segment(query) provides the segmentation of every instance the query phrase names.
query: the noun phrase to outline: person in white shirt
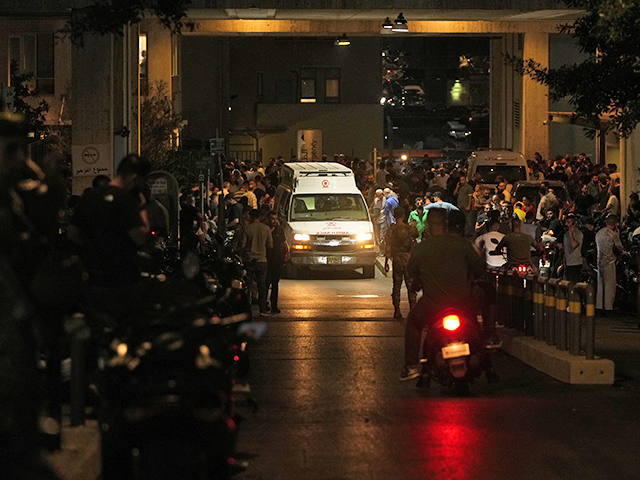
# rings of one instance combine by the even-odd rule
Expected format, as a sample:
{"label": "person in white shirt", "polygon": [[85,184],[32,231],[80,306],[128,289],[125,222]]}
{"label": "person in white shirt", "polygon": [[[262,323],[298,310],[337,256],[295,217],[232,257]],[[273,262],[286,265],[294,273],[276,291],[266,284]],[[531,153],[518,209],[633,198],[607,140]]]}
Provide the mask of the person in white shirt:
{"label": "person in white shirt", "polygon": [[616,264],[615,266],[616,254],[613,247],[620,253],[624,251],[619,235],[617,225],[618,221],[618,217],[614,215],[609,215],[606,220],[606,226],[598,231],[596,235],[596,241],[598,261],[598,272],[596,302],[596,309],[608,311],[612,311],[616,292]]}
{"label": "person in white shirt", "polygon": [[485,253],[486,263],[487,267],[492,268],[501,268],[507,261],[502,252],[500,254],[492,253],[505,235],[498,231],[500,227],[500,222],[497,220],[491,220],[488,224],[488,232],[480,236],[475,240],[475,244],[479,249]]}
{"label": "person in white shirt", "polygon": [[386,217],[383,212],[385,205],[385,197],[382,189],[377,189],[372,203],[369,209],[373,225],[375,237],[378,244],[382,250],[382,247],[386,233],[387,226]]}

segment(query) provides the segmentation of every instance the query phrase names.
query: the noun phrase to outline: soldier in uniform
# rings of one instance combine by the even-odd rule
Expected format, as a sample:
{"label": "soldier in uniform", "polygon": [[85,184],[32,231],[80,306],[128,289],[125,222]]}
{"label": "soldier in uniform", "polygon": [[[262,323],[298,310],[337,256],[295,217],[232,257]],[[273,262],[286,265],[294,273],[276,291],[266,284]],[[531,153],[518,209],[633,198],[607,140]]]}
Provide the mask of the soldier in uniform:
{"label": "soldier in uniform", "polygon": [[393,290],[392,297],[394,308],[394,318],[401,319],[402,315],[400,308],[401,290],[403,279],[408,292],[410,310],[416,302],[416,292],[411,290],[411,279],[407,273],[407,265],[412,249],[416,244],[416,240],[419,235],[417,228],[406,223],[405,210],[403,206],[398,206],[394,212],[396,223],[390,225],[385,236],[385,270],[389,272],[389,260],[391,259],[393,263]]}

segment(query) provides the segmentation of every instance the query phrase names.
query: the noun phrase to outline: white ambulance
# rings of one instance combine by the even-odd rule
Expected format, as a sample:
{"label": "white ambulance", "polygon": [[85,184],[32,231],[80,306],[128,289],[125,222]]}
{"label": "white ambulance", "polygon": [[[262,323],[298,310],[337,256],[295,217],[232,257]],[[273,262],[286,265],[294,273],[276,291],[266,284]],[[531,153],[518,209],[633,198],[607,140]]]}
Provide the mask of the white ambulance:
{"label": "white ambulance", "polygon": [[362,268],[364,277],[372,279],[375,275],[376,252],[372,224],[364,197],[357,188],[353,172],[348,168],[338,163],[324,162],[301,162],[297,163],[286,163],[283,167],[281,182],[276,191],[274,202],[274,206],[291,248],[291,257],[288,269],[288,276],[298,278],[307,269],[351,269]]}

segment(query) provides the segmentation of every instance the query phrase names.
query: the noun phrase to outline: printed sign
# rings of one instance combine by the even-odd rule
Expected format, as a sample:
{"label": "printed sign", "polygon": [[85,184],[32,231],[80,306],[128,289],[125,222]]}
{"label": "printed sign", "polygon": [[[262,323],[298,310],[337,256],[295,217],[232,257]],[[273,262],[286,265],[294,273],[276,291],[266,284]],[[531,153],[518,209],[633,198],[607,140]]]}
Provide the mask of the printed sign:
{"label": "printed sign", "polygon": [[92,145],[76,145],[72,146],[72,172],[75,177],[86,176],[106,175],[111,177],[113,165],[109,154],[110,150],[109,144],[96,144]]}
{"label": "printed sign", "polygon": [[298,161],[321,162],[323,150],[322,143],[322,130],[297,130],[298,144]]}
{"label": "printed sign", "polygon": [[326,179],[325,179],[321,181],[322,188],[329,188],[330,186],[330,181]]}

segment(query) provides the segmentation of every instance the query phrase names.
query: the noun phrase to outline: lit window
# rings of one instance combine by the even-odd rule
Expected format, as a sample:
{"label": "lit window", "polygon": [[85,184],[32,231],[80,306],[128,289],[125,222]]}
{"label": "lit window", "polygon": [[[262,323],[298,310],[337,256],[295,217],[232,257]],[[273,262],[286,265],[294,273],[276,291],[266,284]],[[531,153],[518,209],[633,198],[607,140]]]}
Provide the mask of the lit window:
{"label": "lit window", "polygon": [[148,59],[147,34],[139,34],[139,56],[138,60],[139,64],[140,89],[141,95],[145,96],[148,95],[149,82],[148,71]]}
{"label": "lit window", "polygon": [[330,103],[338,103],[340,100],[340,69],[336,68],[326,68],[325,71],[325,102]]}

